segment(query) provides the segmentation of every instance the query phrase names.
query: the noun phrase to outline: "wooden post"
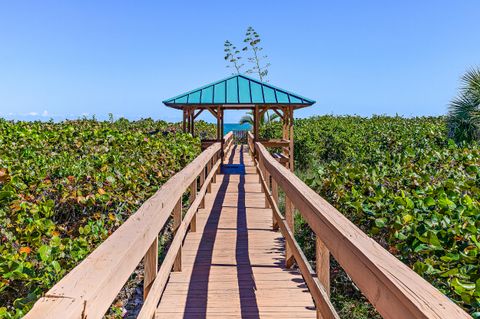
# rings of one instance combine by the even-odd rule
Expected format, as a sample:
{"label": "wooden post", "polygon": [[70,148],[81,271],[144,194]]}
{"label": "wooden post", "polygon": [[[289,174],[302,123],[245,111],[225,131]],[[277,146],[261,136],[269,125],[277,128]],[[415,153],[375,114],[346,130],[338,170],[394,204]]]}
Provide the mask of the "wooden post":
{"label": "wooden post", "polygon": [[190,116],[191,120],[191,128],[190,126],[192,136],[195,136],[194,123],[194,117],[195,109],[192,109],[191,112]]}
{"label": "wooden post", "polygon": [[190,113],[191,115],[191,110],[189,107],[187,110],[187,115],[186,113],[187,119],[187,129],[188,133],[191,133],[191,129],[192,123]]}
{"label": "wooden post", "polygon": [[317,276],[320,282],[324,287],[328,295],[330,296],[330,269],[329,250],[321,240],[317,234],[316,237],[316,268]]}
{"label": "wooden post", "polygon": [[144,258],[144,271],[143,296],[144,300],[146,299],[150,289],[156,277],[158,270],[158,238],[157,236],[147,251]]}
{"label": "wooden post", "polygon": [[[182,198],[180,198],[175,206],[174,210],[173,211],[173,221],[174,233],[176,233],[179,226],[180,226],[182,219]],[[182,247],[180,247],[175,259],[175,261],[173,267],[173,271],[177,272],[182,270]]]}
{"label": "wooden post", "polygon": [[186,111],[187,110],[183,109],[183,131],[184,133],[188,132],[186,130],[186,122],[187,116]]}
{"label": "wooden post", "polygon": [[219,140],[221,144],[220,157],[221,155],[221,162],[223,165],[224,161],[224,155],[225,157],[224,150],[224,136],[223,131],[224,133],[223,122],[223,117],[224,111],[219,105],[217,108],[217,117]]}
{"label": "wooden post", "polygon": [[289,120],[289,138],[290,142],[289,149],[289,165],[290,171],[294,172],[294,130],[293,132],[294,126],[294,119],[293,114],[294,110],[293,106],[290,106],[289,115],[290,119]]}
{"label": "wooden post", "polygon": [[[212,183],[216,183],[216,176],[218,172],[218,168],[217,170],[213,176],[212,179]],[[216,153],[213,157],[212,162],[213,160],[213,164],[214,166],[217,161],[217,155]]]}
{"label": "wooden post", "polygon": [[[200,188],[202,187],[205,181],[206,176],[205,173],[205,167],[200,174]],[[202,199],[200,204],[199,207],[200,208],[202,209],[205,208],[205,195]]]}
{"label": "wooden post", "polygon": [[[288,132],[287,134],[289,116],[288,115],[288,107],[283,107],[282,109],[283,113],[282,124],[282,139],[284,140],[288,140]],[[285,148],[282,148],[282,152],[285,156],[289,156],[285,150]],[[288,167],[287,164],[283,164],[287,167]]]}
{"label": "wooden post", "polygon": [[[278,185],[274,178],[272,177],[271,183],[272,195],[273,199],[277,205],[277,207],[279,203],[278,198]],[[278,230],[279,228],[278,222],[276,219],[274,213],[272,216],[272,224],[273,230]]]}
{"label": "wooden post", "polygon": [[[207,164],[207,168],[206,175],[208,176],[209,172],[210,173],[212,166],[212,162],[210,159]],[[207,193],[211,193],[211,182],[209,182],[207,186]]]}
{"label": "wooden post", "polygon": [[[293,204],[286,194],[285,195],[285,219],[293,235],[295,233],[294,228],[294,209]],[[285,247],[286,245],[285,257],[286,267],[288,268],[292,267],[294,263],[294,259],[292,251],[292,249],[286,242]]]}
{"label": "wooden post", "polygon": [[258,105],[255,105],[254,116],[254,140],[256,143],[259,139],[259,109]]}
{"label": "wooden post", "polygon": [[[197,183],[198,179],[195,179],[190,186],[190,191],[189,202],[190,206],[194,201],[196,197],[197,193]],[[196,232],[196,212],[192,219],[190,223],[190,232]]]}
{"label": "wooden post", "polygon": [[223,137],[221,134],[221,125],[220,110],[220,106],[218,106],[217,109],[216,117],[217,121],[217,141],[220,143]]}
{"label": "wooden post", "polygon": [[267,188],[265,191],[265,208],[270,208],[270,203],[268,199],[269,194],[271,187],[270,176],[268,172],[265,168],[265,166],[263,166],[263,170],[266,183],[267,187]]}

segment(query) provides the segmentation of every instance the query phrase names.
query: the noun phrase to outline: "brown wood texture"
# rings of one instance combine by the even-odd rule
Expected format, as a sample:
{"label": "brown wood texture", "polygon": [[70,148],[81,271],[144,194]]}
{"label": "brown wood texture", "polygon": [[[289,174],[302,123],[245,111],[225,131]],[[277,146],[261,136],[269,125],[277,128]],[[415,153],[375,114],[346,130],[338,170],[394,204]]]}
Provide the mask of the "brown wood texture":
{"label": "brown wood texture", "polygon": [[[182,202],[181,197],[177,202],[174,209],[172,214],[173,216],[173,228],[174,236],[178,234],[177,233],[182,221]],[[181,271],[182,269],[182,249],[183,248],[179,247],[173,266],[173,271]]]}
{"label": "brown wood texture", "polygon": [[273,231],[271,226],[272,210],[265,207],[265,198],[254,164],[246,146],[235,145],[230,153],[225,155],[225,164],[245,164],[245,174],[222,174],[217,176],[217,182],[212,184],[212,192],[205,196],[205,207],[197,212],[197,229],[195,233],[189,232],[186,236],[183,248],[183,263],[182,272],[172,273],[167,284],[156,313],[156,318],[316,318],[315,306],[304,281],[298,270],[284,268],[284,240],[280,233]]}
{"label": "brown wood texture", "polygon": [[[268,189],[263,171],[266,169],[259,169],[264,165],[258,165],[258,161],[254,160],[257,164],[257,170],[260,175],[260,179],[264,189],[267,189],[266,196],[272,209],[274,218],[277,222],[282,234],[285,238],[287,247],[286,246],[285,256],[287,257],[288,251],[290,250],[292,257],[291,263],[296,262],[300,271],[315,302],[317,313],[317,318],[328,319],[340,319],[329,299],[329,295],[313,270],[302,250],[295,238],[291,228],[285,217],[281,215],[276,201],[272,193]],[[287,262],[286,264],[286,268],[290,268]]]}
{"label": "brown wood texture", "polygon": [[330,254],[327,248],[318,236],[316,236],[316,270],[318,278],[321,283],[325,289],[328,295],[330,295]]}
{"label": "brown wood texture", "polygon": [[118,293],[147,252],[154,240],[165,225],[177,201],[203,169],[208,161],[220,152],[220,143],[216,143],[203,152],[191,163],[171,178],[108,238],[76,267],[56,284],[41,298],[37,301],[25,318],[101,318],[109,308]]}
{"label": "brown wood texture", "polygon": [[[151,319],[154,315],[157,306],[176,260],[176,253],[180,250],[188,228],[189,222],[191,224],[196,215],[202,199],[205,196],[207,189],[206,183],[199,191],[196,197],[191,204],[178,228],[177,228],[175,236],[167,252],[154,281],[151,285],[149,295],[145,301],[138,316],[138,319]],[[211,181],[216,173],[216,169],[220,166],[220,161],[217,160],[206,179],[207,182]]]}
{"label": "brown wood texture", "polygon": [[144,258],[144,293],[143,297],[146,299],[152,284],[157,274],[158,268],[158,237],[156,237],[147,252]]}
{"label": "brown wood texture", "polygon": [[434,287],[370,238],[331,205],[306,185],[295,175],[271,157],[265,147],[259,143],[255,143],[256,150],[270,174],[276,181],[280,188],[284,191],[322,242],[377,310],[385,318],[472,318]]}

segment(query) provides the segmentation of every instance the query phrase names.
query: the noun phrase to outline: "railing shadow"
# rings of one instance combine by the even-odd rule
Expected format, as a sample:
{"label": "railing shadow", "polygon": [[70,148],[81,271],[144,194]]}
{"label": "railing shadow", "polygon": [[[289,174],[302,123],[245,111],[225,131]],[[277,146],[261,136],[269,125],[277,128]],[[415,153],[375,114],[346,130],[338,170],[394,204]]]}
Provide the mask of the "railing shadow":
{"label": "railing shadow", "polygon": [[[184,318],[204,318],[207,316],[209,280],[212,264],[214,247],[218,231],[218,226],[223,205],[225,200],[226,192],[230,179],[230,174],[234,174],[239,175],[237,207],[237,220],[235,249],[235,265],[230,264],[224,266],[232,266],[232,271],[236,266],[238,288],[241,316],[255,319],[259,318],[259,311],[255,292],[256,288],[248,250],[249,243],[248,232],[245,197],[245,170],[232,169],[224,172],[224,177],[220,185],[216,196],[214,200],[212,209],[207,219],[205,227],[203,231],[193,265],[191,276],[189,283],[186,302],[184,310]],[[231,165],[234,160],[235,152],[239,152],[240,163],[238,164],[239,168],[244,166],[244,160],[243,155],[244,147],[237,145],[233,149],[228,161]],[[222,266],[217,264],[213,266]]]}
{"label": "railing shadow", "polygon": [[[252,267],[248,251],[249,243],[245,197],[245,173],[240,174],[240,180],[238,186],[237,213],[237,228],[236,251],[237,277],[239,290],[241,314],[243,319],[247,317],[254,319],[259,318],[259,311],[255,293],[256,287],[253,275]],[[240,161],[240,165],[244,165],[243,151],[244,152],[243,145],[241,145],[239,151]]]}
{"label": "railing shadow", "polygon": [[229,175],[225,175],[219,187],[218,193],[214,200],[212,208],[203,230],[196,256],[194,262],[188,288],[184,314],[183,318],[205,318],[207,314],[209,280],[212,263],[213,251],[217,234],[219,221],[223,203],[225,199],[226,191],[229,181]]}

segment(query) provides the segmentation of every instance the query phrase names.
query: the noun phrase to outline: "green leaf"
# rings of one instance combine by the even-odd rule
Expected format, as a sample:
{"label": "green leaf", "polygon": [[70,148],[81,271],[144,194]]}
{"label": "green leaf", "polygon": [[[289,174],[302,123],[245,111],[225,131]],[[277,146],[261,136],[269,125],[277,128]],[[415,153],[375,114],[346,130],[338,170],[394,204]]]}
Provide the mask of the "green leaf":
{"label": "green leaf", "polygon": [[38,253],[39,255],[41,260],[45,262],[46,261],[48,260],[51,254],[51,247],[47,245],[43,245],[38,249]]}
{"label": "green leaf", "polygon": [[409,214],[405,215],[403,217],[403,222],[405,223],[409,223],[413,218],[413,216]]}
{"label": "green leaf", "polygon": [[386,226],[385,225],[387,221],[387,219],[385,218],[379,218],[375,219],[375,224],[378,228],[382,228]]}
{"label": "green leaf", "polygon": [[431,197],[428,197],[424,199],[424,201],[425,205],[429,207],[431,206],[435,206],[436,204],[435,200]]}
{"label": "green leaf", "polygon": [[54,269],[57,273],[60,272],[61,268],[61,267],[58,261],[52,261],[51,265],[52,265]]}

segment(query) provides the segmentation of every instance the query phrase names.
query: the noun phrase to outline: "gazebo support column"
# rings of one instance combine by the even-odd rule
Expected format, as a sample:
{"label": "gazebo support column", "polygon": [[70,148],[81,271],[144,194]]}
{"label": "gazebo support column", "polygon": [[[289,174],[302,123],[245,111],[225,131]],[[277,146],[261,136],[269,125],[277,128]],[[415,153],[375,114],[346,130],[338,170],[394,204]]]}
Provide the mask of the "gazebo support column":
{"label": "gazebo support column", "polygon": [[185,109],[183,109],[183,124],[182,129],[183,127],[183,132],[186,133],[186,127],[187,113]]}
{"label": "gazebo support column", "polygon": [[[259,140],[259,109],[258,105],[255,105],[254,112],[254,128],[253,126],[254,134],[254,142],[260,141]],[[254,153],[256,157],[256,150],[254,150]]]}
{"label": "gazebo support column", "polygon": [[191,109],[190,112],[190,119],[191,123],[190,128],[190,133],[193,135],[191,136],[195,136],[194,127],[194,115],[195,109]]}
{"label": "gazebo support column", "polygon": [[212,114],[216,117],[217,121],[217,137],[216,137],[218,142],[220,142],[222,141],[221,128],[220,108],[221,107],[217,107],[217,110],[216,115],[213,111]]}
{"label": "gazebo support column", "polygon": [[289,139],[290,143],[289,152],[289,167],[292,172],[294,171],[294,130],[293,132],[294,126],[293,128],[294,123],[294,119],[293,114],[294,110],[293,106],[289,106],[289,118],[290,116],[289,123]]}
{"label": "gazebo support column", "polygon": [[293,108],[294,107],[290,106],[283,107],[282,128],[282,139],[289,141],[289,145],[287,149],[283,148],[282,152],[289,160],[286,166],[293,172],[294,168],[294,158],[293,156],[294,152],[293,137],[294,139],[293,132]]}
{"label": "gazebo support column", "polygon": [[218,105],[216,114],[217,118],[217,130],[218,134],[217,139],[221,144],[221,163],[223,164],[225,155],[223,149],[224,151],[224,138],[223,140],[224,132],[223,121],[224,117],[224,113],[223,108],[219,107]]}

